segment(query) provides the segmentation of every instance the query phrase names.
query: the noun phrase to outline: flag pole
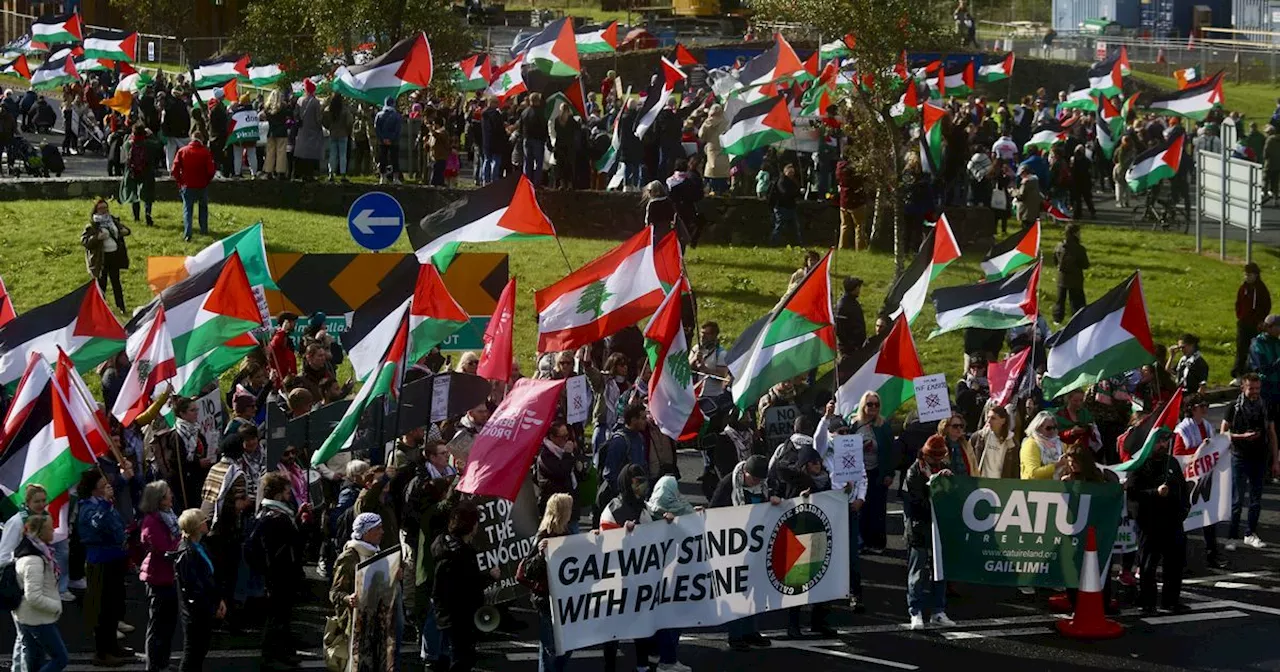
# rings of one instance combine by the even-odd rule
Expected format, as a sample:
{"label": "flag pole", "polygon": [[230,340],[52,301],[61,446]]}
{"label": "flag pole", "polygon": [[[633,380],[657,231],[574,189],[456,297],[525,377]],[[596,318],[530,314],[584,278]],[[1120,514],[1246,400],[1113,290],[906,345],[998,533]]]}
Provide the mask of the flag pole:
{"label": "flag pole", "polygon": [[570,274],[574,272],[575,270],[569,259],[565,250],[557,234],[554,238],[568,269]]}

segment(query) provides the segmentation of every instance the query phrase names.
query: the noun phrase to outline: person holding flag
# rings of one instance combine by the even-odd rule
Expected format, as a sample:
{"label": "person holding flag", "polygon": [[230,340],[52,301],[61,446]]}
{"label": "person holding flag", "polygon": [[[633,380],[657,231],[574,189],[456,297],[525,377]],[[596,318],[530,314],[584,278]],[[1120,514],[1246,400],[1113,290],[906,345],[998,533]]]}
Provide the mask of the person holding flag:
{"label": "person holding flag", "polygon": [[1186,612],[1190,609],[1179,601],[1186,553],[1186,538],[1183,525],[1190,508],[1187,483],[1181,466],[1170,450],[1173,434],[1165,427],[1156,427],[1153,450],[1146,460],[1131,474],[1126,484],[1126,490],[1136,506],[1135,520],[1138,530],[1140,575],[1138,604],[1145,616],[1156,613],[1156,582],[1158,570],[1163,566],[1163,589],[1160,602],[1163,609],[1176,613]]}

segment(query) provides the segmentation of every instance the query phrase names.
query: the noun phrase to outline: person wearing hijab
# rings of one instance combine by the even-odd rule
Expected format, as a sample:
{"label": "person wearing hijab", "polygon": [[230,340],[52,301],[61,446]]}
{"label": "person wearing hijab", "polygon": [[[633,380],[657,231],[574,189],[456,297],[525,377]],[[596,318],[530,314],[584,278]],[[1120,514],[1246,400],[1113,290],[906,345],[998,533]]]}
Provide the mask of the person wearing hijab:
{"label": "person wearing hijab", "polygon": [[908,563],[907,598],[911,630],[924,629],[924,611],[931,611],[930,623],[947,626],[956,624],[945,614],[946,598],[946,582],[933,580],[933,564],[936,560],[932,555],[932,514],[930,490],[934,477],[949,477],[952,473],[948,467],[950,463],[946,441],[942,436],[934,435],[928,438],[917,459],[908,470],[905,487],[904,509],[906,542],[909,550]]}
{"label": "person wearing hijab", "polygon": [[148,623],[146,631],[146,672],[159,672],[169,667],[172,639],[178,616],[178,596],[174,581],[174,566],[168,555],[178,549],[180,540],[178,517],[173,511],[173,493],[166,481],[159,480],[148,484],[144,489],[140,507],[144,515],[141,523],[140,544],[145,553],[140,570],[140,578],[146,585],[148,601]]}
{"label": "person wearing hijab", "polygon": [[208,532],[207,517],[200,509],[192,508],[184,511],[177,520],[183,538],[176,551],[170,555],[174,568],[183,628],[184,649],[178,672],[201,672],[204,668],[204,660],[209,649],[214,620],[221,620],[226,615],[226,605],[215,581],[214,564],[202,541]]}
{"label": "person wearing hijab", "polygon": [[355,578],[357,566],[379,552],[384,534],[381,516],[367,512],[356,516],[353,522],[351,537],[345,544],[335,563],[333,580],[329,593],[329,597],[334,613],[325,629],[324,644],[326,659],[330,669],[346,670],[349,663],[352,617],[352,613],[357,604],[355,589]]}
{"label": "person wearing hijab", "polygon": [[43,672],[59,672],[67,667],[69,658],[57,624],[63,608],[56,584],[60,574],[51,546],[55,528],[52,520],[47,514],[37,514],[28,517],[23,526],[24,535],[14,552],[17,577],[23,593],[21,602],[13,614],[18,627],[19,637],[25,644],[27,669]]}
{"label": "person wearing hijab", "polygon": [[[616,489],[617,495],[604,506],[600,516],[599,530],[606,530],[623,528],[630,532],[638,525],[650,522],[654,517],[648,508],[645,498],[648,492],[649,482],[645,470],[637,464],[631,463],[620,468],[616,481]],[[637,669],[648,668],[650,655],[655,647],[654,636],[634,640],[636,663]],[[618,648],[618,640],[604,643],[603,649],[606,669],[613,670]]]}

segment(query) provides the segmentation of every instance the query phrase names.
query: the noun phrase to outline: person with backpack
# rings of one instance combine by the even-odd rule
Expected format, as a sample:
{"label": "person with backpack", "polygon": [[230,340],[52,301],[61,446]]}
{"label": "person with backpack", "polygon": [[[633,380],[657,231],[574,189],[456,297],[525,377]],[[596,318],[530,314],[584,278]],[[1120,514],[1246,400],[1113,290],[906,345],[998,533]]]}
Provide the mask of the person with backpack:
{"label": "person with backpack", "polygon": [[59,572],[51,546],[54,536],[54,522],[46,513],[29,516],[23,525],[24,535],[14,553],[16,570],[22,590],[21,602],[13,613],[26,653],[26,669],[44,672],[60,672],[66,668],[69,660],[67,650],[57,626],[63,607],[57,588]]}
{"label": "person with backpack", "polygon": [[303,545],[299,527],[301,517],[309,511],[308,504],[295,511],[290,480],[278,472],[271,472],[262,477],[260,491],[262,498],[257,517],[257,524],[246,544],[245,557],[251,569],[264,577],[268,596],[265,604],[267,611],[263,630],[262,649],[263,670],[296,670],[300,662],[295,652],[297,648],[290,631],[294,605],[303,577]]}
{"label": "person with backpack", "polygon": [[600,474],[600,486],[596,498],[597,522],[600,514],[619,493],[615,486],[619,475],[626,466],[633,465],[643,473],[647,473],[648,461],[648,452],[645,437],[648,428],[647,409],[641,404],[629,405],[624,411],[622,419],[623,426],[613,432],[605,443],[602,450],[597,453],[597,464]]}
{"label": "person with backpack", "polygon": [[[15,564],[15,551],[24,539],[24,524],[30,516],[45,514],[48,499],[47,492],[43,486],[30,483],[25,490],[23,507],[5,522],[0,540],[0,599],[9,600],[5,607],[15,608],[22,597],[21,585],[18,580]],[[69,557],[69,542],[64,533],[63,541],[54,543],[55,558],[60,559],[58,580],[61,586],[60,591],[66,601],[74,601],[74,596],[67,592],[67,568]],[[15,637],[12,659],[12,672],[26,672],[27,654],[23,637]],[[15,613],[15,630],[17,622]]]}
{"label": "person with backpack", "polygon": [[334,567],[334,575],[328,596],[335,613],[325,626],[324,647],[327,666],[332,670],[348,670],[352,629],[352,613],[357,604],[355,580],[357,566],[379,553],[384,534],[381,517],[374,513],[362,513],[355,518],[349,540],[346,541]]}
{"label": "person with backpack", "polygon": [[152,209],[155,199],[156,173],[155,168],[164,149],[162,141],[151,133],[141,122],[133,127],[131,134],[124,144],[122,153],[125,158],[124,173],[118,197],[118,202],[131,204],[134,223],[140,222],[141,211],[145,205],[146,226],[153,226]]}
{"label": "person with backpack", "polygon": [[126,535],[123,520],[113,503],[115,495],[109,480],[98,469],[83,473],[78,486],[79,506],[76,528],[81,544],[85,547],[86,559],[85,571],[88,584],[84,605],[85,623],[93,628],[95,654],[91,662],[94,666],[117,667],[125,663],[124,653],[117,640],[117,629],[123,615],[125,600],[124,584],[127,565]]}
{"label": "person with backpack", "polygon": [[574,501],[571,495],[564,493],[555,493],[549,498],[536,535],[535,551],[521,561],[517,569],[518,578],[530,589],[530,599],[539,616],[539,672],[563,672],[567,667],[572,650],[557,654],[550,608],[547,565],[545,554],[549,539],[571,535],[570,526],[573,522]]}
{"label": "person with backpack", "polygon": [[447,531],[432,542],[431,553],[434,559],[434,576],[432,594],[437,623],[451,653],[448,667],[442,665],[437,669],[447,669],[451,672],[471,672],[475,663],[478,634],[474,624],[475,613],[485,602],[484,592],[487,586],[500,578],[500,569],[495,566],[486,574],[480,570],[477,560],[477,553],[471,543],[479,524],[479,512],[474,502],[464,501],[457,504],[451,512]]}

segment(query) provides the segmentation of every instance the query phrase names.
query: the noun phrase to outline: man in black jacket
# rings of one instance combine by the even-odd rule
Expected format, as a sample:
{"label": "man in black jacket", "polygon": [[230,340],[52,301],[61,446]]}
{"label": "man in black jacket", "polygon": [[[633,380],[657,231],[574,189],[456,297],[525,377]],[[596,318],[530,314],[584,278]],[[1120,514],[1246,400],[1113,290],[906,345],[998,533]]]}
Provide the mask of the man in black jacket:
{"label": "man in black jacket", "polygon": [[1126,483],[1130,498],[1136,506],[1135,521],[1138,527],[1139,557],[1141,573],[1138,603],[1144,614],[1150,615],[1156,612],[1156,580],[1158,568],[1163,564],[1164,583],[1161,598],[1161,607],[1174,613],[1186,611],[1187,607],[1179,601],[1186,550],[1186,539],[1183,526],[1189,507],[1188,488],[1181,465],[1170,451],[1172,433],[1164,428],[1157,428],[1158,436],[1152,453]]}
{"label": "man in black jacket", "polygon": [[474,614],[484,603],[484,592],[489,583],[500,578],[499,569],[494,566],[486,576],[478,567],[476,550],[470,545],[479,522],[479,512],[473,502],[462,502],[452,509],[447,532],[436,539],[431,546],[431,552],[435,560],[432,598],[435,608],[437,624],[449,645],[442,648],[451,649],[451,658],[447,667],[440,665],[438,669],[454,672],[469,672],[475,664],[477,636],[474,624]]}
{"label": "man in black jacket", "polygon": [[626,188],[636,189],[640,187],[641,175],[641,166],[643,162],[643,144],[635,133],[635,127],[638,120],[637,102],[633,99],[626,101],[623,110],[619,113],[621,117],[618,123],[620,139],[620,153],[619,160],[623,163],[624,175],[624,184]]}
{"label": "man in black jacket", "polygon": [[867,336],[864,312],[859,300],[863,282],[861,278],[849,276],[843,280],[843,294],[837,302],[835,312],[837,344],[841,357],[851,356],[859,351],[865,345]]}
{"label": "man in black jacket", "polygon": [[246,554],[251,566],[256,563],[264,578],[269,599],[265,603],[268,611],[263,630],[262,652],[263,670],[296,670],[300,662],[290,630],[293,606],[303,578],[302,538],[298,530],[299,515],[306,512],[309,505],[303,505],[304,512],[296,512],[293,507],[292,489],[288,477],[279,472],[271,472],[262,477],[260,489],[261,503],[257,518],[257,525],[248,543]]}
{"label": "man in black jacket", "polygon": [[542,187],[543,167],[547,143],[549,138],[548,122],[544,112],[542,94],[535,92],[530,94],[527,107],[520,113],[519,128],[523,144],[524,160],[523,173],[532,182],[534,187]]}
{"label": "man in black jacket", "polygon": [[487,184],[502,177],[502,168],[505,164],[505,157],[507,153],[507,132],[504,118],[496,97],[490,97],[485,110],[481,114],[480,126],[481,132],[481,153],[483,157],[483,166],[481,172],[481,184]]}
{"label": "man in black jacket", "polygon": [[577,534],[579,530],[579,514],[576,497],[577,487],[586,473],[587,463],[580,458],[568,425],[562,421],[553,422],[536,458],[534,477],[534,482],[537,495],[537,508],[540,519],[551,496],[560,493],[568,494],[575,501],[568,528],[570,534]]}
{"label": "man in black jacket", "polygon": [[174,158],[178,150],[188,144],[191,127],[191,117],[189,104],[177,96],[179,92],[175,89],[174,94],[166,97],[161,119],[161,128],[166,139],[165,150],[167,168],[172,169]]}
{"label": "man in black jacket", "polygon": [[[821,455],[809,444],[799,450],[794,461],[776,459],[768,475],[768,488],[770,496],[785,499],[808,496],[815,493],[831,489],[830,477],[825,471]],[[810,633],[823,637],[833,637],[837,632],[826,623],[828,607],[822,604],[814,604],[810,616]],[[800,625],[801,607],[794,607],[788,610],[788,637],[794,640],[802,637]]]}

